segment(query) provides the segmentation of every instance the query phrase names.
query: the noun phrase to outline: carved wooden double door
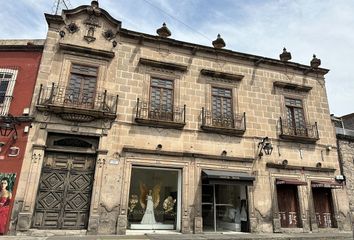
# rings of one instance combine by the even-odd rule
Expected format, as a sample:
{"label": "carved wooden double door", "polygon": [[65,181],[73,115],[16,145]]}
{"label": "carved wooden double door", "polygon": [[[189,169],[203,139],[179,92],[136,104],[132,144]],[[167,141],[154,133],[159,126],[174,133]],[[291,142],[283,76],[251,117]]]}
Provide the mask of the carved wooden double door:
{"label": "carved wooden double door", "polygon": [[77,154],[69,153],[47,152],[40,179],[39,188],[37,196],[33,222],[33,227],[47,229],[85,229],[88,223],[91,195],[94,176],[95,162],[96,156],[88,154]]}
{"label": "carved wooden double door", "polygon": [[301,223],[300,219],[299,208],[298,191],[296,185],[289,185],[286,184],[282,185],[277,185],[277,196],[279,212],[279,216],[281,225],[281,227],[286,228],[294,228],[301,227]]}

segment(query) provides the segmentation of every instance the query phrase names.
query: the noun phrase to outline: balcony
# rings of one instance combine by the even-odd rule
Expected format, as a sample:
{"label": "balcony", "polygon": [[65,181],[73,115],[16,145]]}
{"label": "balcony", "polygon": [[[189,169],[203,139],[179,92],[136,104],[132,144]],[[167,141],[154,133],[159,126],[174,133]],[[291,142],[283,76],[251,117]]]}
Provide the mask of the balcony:
{"label": "balcony", "polygon": [[211,111],[207,110],[204,108],[202,108],[202,123],[201,127],[204,131],[208,132],[212,132],[226,135],[239,136],[243,135],[246,130],[246,115],[245,113],[241,114],[222,114],[217,116],[213,115]]}
{"label": "balcony", "polygon": [[54,113],[58,115],[65,120],[77,122],[89,122],[98,119],[107,119],[113,121],[116,117],[118,101],[118,95],[109,95],[106,90],[104,91],[98,91],[94,92],[82,91],[76,92],[64,86],[58,86],[53,83],[51,86],[47,87],[40,86],[39,96],[37,100],[37,109],[40,111],[46,111]]}
{"label": "balcony", "polygon": [[334,128],[336,129],[336,134],[338,134],[348,136],[354,137],[354,130],[344,128],[338,127]]}
{"label": "balcony", "polygon": [[318,139],[319,141],[319,135],[318,130],[317,123],[316,121],[314,125],[309,124],[305,124],[304,126],[300,127],[295,126],[291,125],[288,124],[288,121],[283,121],[281,117],[280,120],[280,136],[282,139],[286,139],[300,142],[311,143],[315,143]]}
{"label": "balcony", "polygon": [[143,125],[156,127],[167,128],[181,129],[185,126],[185,122],[186,106],[180,107],[175,106],[171,108],[167,107],[168,106],[161,105],[157,108],[156,106],[152,108],[150,101],[146,100],[140,100],[138,97],[137,101],[136,116],[135,120],[138,124]]}

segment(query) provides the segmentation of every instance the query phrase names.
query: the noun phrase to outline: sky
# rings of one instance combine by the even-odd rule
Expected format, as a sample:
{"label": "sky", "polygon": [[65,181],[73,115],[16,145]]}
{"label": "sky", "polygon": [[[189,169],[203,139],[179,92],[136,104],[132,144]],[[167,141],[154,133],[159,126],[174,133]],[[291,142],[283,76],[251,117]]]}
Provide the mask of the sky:
{"label": "sky", "polygon": [[[351,74],[354,69],[354,64],[351,59],[354,55],[354,1],[350,0],[99,0],[100,7],[109,12],[113,17],[122,22],[122,27],[131,30],[156,35],[156,31],[165,21],[172,34],[171,38],[179,40],[209,46],[219,32],[226,43],[226,49],[256,55],[279,59],[279,55],[285,46],[292,55],[291,61],[308,65],[314,53],[322,62],[321,67],[331,70],[325,77],[327,93],[331,112],[337,116],[341,116],[354,112],[354,78]],[[42,39],[46,37],[47,25],[43,13],[55,13],[55,4],[59,0],[1,0],[0,18],[3,22],[0,26],[0,39]],[[70,9],[81,5],[89,5],[91,0],[65,0]]]}

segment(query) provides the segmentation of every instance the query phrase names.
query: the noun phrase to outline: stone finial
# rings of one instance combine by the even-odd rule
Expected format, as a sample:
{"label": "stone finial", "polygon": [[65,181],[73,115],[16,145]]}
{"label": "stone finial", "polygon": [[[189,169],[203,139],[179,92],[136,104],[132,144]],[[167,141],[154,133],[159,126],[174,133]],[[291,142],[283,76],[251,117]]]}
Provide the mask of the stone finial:
{"label": "stone finial", "polygon": [[165,23],[163,23],[162,27],[156,30],[157,34],[161,37],[167,38],[167,37],[171,36],[171,32],[167,27]]}
{"label": "stone finial", "polygon": [[314,68],[318,68],[321,64],[321,60],[317,58],[316,59],[316,55],[314,53],[313,58],[310,63],[311,67]]}
{"label": "stone finial", "polygon": [[292,56],[291,58],[291,53],[286,51],[286,49],[284,46],[283,51],[280,55],[279,54],[280,60],[285,62],[291,60]]}
{"label": "stone finial", "polygon": [[97,0],[93,0],[91,3],[91,7],[95,8],[99,8],[99,2]]}
{"label": "stone finial", "polygon": [[217,36],[217,39],[212,42],[212,44],[214,47],[215,48],[220,49],[225,47],[226,45],[224,41],[221,37],[219,33]]}

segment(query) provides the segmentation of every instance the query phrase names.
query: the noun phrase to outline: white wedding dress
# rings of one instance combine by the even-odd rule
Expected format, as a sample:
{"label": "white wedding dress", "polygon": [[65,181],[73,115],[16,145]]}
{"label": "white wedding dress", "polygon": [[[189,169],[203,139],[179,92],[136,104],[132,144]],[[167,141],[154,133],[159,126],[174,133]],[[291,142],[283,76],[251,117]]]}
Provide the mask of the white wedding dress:
{"label": "white wedding dress", "polygon": [[156,222],[154,214],[154,209],[153,205],[152,196],[148,195],[147,198],[147,204],[145,212],[143,217],[141,221],[141,224],[147,224],[151,225],[156,224]]}

